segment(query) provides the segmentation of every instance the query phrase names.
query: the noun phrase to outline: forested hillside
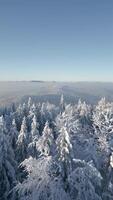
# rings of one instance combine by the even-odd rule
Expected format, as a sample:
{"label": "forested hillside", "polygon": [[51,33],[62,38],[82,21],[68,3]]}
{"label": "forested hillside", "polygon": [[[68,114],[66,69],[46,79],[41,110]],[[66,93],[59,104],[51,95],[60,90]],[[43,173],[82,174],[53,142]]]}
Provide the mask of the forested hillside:
{"label": "forested hillside", "polygon": [[0,200],[113,200],[113,102],[106,102],[105,98],[102,98],[97,105],[89,105],[85,102],[79,100],[77,104],[66,104],[63,95],[62,95],[58,106],[47,102],[33,102],[31,98],[28,99],[27,103],[22,103],[18,106],[14,104],[10,107],[1,109],[0,114]]}

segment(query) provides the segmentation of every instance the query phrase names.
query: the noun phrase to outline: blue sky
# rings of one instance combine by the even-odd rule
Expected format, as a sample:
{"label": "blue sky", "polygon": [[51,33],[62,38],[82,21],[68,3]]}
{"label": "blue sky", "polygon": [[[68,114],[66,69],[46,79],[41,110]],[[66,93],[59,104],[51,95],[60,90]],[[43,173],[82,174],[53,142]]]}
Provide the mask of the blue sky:
{"label": "blue sky", "polygon": [[113,81],[113,0],[0,0],[0,80],[30,80],[35,79],[46,80],[69,81]]}

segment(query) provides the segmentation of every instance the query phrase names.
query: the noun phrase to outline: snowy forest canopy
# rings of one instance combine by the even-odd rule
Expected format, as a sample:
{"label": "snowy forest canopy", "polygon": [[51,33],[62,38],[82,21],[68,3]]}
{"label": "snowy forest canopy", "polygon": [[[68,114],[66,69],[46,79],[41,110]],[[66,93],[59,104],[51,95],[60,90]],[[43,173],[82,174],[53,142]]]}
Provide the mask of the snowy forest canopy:
{"label": "snowy forest canopy", "polygon": [[14,105],[9,108],[2,109],[0,119],[0,200],[113,200],[113,102],[106,102],[105,98],[103,98],[94,106],[88,105],[80,100],[75,105],[66,104],[63,95],[62,95],[58,106],[57,106],[48,102],[39,103],[41,102],[34,103],[30,97],[27,103],[23,103],[18,106]]}

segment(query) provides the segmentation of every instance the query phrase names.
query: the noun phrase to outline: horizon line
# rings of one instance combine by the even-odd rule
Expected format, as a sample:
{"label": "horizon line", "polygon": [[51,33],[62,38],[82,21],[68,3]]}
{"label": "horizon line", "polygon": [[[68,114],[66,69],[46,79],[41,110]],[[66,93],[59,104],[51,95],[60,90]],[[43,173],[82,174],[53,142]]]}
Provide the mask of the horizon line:
{"label": "horizon line", "polygon": [[67,80],[61,80],[63,81],[57,80],[0,80],[0,82],[54,82],[58,83],[56,82],[65,83],[63,82],[72,83],[84,82],[89,83],[113,83],[113,81],[100,81],[102,80],[98,81],[100,80],[96,80],[94,81],[95,80],[92,81],[88,80],[90,81],[86,80],[81,80],[73,81],[69,80],[71,81]]}

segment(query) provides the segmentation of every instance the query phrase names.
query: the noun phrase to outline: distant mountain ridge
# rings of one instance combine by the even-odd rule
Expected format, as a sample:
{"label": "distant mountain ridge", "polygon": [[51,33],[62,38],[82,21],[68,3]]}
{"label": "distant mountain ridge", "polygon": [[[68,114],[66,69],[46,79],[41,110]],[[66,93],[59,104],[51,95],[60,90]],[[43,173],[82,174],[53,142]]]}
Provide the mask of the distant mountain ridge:
{"label": "distant mountain ridge", "polygon": [[96,103],[100,98],[105,97],[108,101],[113,101],[113,83],[111,82],[64,82],[48,81],[36,80],[33,80],[29,81],[16,81],[0,82],[0,106],[10,104],[13,102],[16,102],[27,96],[31,96],[47,99],[49,98],[49,101],[51,98],[51,101],[56,98],[58,99],[61,94],[64,94],[65,97],[73,102],[73,101],[77,101],[80,98],[92,104]]}

